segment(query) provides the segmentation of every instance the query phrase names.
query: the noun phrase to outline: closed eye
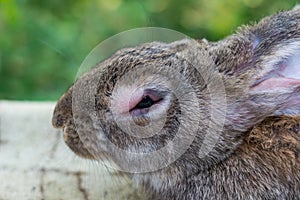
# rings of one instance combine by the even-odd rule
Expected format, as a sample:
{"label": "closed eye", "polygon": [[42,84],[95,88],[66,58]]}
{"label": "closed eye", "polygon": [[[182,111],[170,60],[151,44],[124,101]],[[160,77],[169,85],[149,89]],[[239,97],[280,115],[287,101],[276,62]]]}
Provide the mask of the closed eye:
{"label": "closed eye", "polygon": [[[171,102],[171,95],[170,91],[162,87],[159,89],[148,88],[140,91],[136,89],[136,93],[132,92],[132,88],[124,88],[118,92],[114,93],[111,103],[112,114],[113,114],[115,118],[119,121],[126,121],[130,120],[134,118],[137,119],[151,117],[151,119],[159,119],[166,112],[169,107],[169,103]],[[162,88],[165,90],[160,89]]]}
{"label": "closed eye", "polygon": [[149,95],[147,95],[143,97],[137,105],[130,110],[130,111],[138,109],[144,109],[149,108],[155,104],[161,101],[163,99],[161,98],[154,100],[155,99],[150,97],[152,96]]}

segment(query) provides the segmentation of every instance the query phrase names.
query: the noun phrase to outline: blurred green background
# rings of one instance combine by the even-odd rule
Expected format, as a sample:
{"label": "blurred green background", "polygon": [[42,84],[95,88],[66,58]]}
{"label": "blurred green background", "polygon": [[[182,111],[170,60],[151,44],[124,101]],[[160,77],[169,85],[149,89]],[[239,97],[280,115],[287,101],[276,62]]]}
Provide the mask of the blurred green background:
{"label": "blurred green background", "polygon": [[92,49],[100,42],[120,32],[137,27],[153,26],[173,29],[195,38],[206,38],[210,40],[218,40],[234,32],[239,25],[257,21],[264,16],[272,14],[280,10],[290,9],[296,5],[299,0],[221,0],[180,0],[174,1],[168,0],[49,0],[0,0],[0,99],[19,100],[57,100],[62,93],[70,86],[75,79],[77,70],[83,60]]}

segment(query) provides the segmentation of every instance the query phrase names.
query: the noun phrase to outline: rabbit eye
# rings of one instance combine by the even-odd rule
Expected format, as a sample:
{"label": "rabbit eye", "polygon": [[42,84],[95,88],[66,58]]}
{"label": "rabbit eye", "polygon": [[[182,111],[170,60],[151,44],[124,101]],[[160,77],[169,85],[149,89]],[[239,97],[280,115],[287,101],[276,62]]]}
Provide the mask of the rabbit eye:
{"label": "rabbit eye", "polygon": [[138,104],[132,109],[130,110],[140,109],[144,109],[149,108],[153,105],[161,101],[163,99],[161,98],[160,98],[156,100],[155,100],[149,96],[147,95],[148,96],[144,96]]}
{"label": "rabbit eye", "polygon": [[147,96],[143,97],[141,101],[136,105],[134,109],[139,109],[148,108],[152,106],[152,105],[156,102],[149,97],[150,96]]}
{"label": "rabbit eye", "polygon": [[146,90],[148,91],[145,91],[144,95],[141,99],[130,111],[137,110],[141,110],[149,108],[154,105],[162,101],[163,100],[162,96],[158,93],[154,91],[150,90]]}

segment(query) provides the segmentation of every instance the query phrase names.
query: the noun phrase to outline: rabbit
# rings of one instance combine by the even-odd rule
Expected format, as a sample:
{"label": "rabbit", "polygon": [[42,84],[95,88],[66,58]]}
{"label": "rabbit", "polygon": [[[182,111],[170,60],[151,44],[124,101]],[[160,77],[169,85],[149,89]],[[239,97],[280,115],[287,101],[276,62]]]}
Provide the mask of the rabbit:
{"label": "rabbit", "polygon": [[263,19],[255,25],[241,27],[236,33],[216,42],[201,40],[185,39],[169,43],[153,42],[122,49],[80,77],[59,100],[54,110],[52,123],[55,128],[64,128],[64,141],[78,155],[87,159],[102,160],[110,160],[121,170],[128,172],[128,176],[145,190],[150,199],[300,199],[300,11],[299,7],[289,11],[283,11]]}

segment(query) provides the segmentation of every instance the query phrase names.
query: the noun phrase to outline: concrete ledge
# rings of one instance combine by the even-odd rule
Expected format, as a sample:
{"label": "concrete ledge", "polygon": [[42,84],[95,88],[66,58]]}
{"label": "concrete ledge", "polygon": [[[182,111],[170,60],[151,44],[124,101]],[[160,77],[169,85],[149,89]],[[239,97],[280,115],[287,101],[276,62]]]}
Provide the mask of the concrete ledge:
{"label": "concrete ledge", "polygon": [[66,200],[125,199],[144,199],[138,194],[136,189],[130,180],[117,174],[111,169],[107,169],[103,164],[86,160],[79,158],[72,153],[64,143],[62,137],[62,132],[54,129],[51,125],[51,118],[55,103],[51,102],[39,103],[41,102],[22,102],[0,101],[0,188],[0,200],[34,200],[38,199],[49,200],[57,200],[61,199]]}

